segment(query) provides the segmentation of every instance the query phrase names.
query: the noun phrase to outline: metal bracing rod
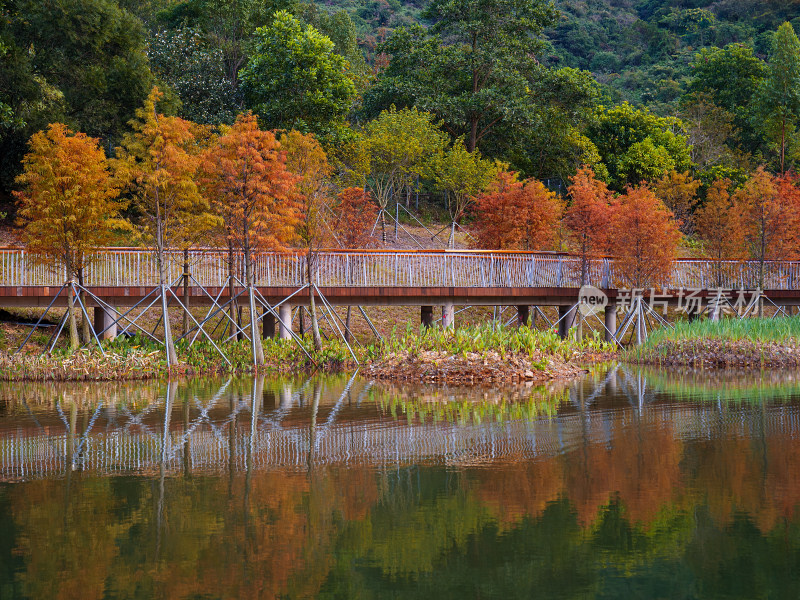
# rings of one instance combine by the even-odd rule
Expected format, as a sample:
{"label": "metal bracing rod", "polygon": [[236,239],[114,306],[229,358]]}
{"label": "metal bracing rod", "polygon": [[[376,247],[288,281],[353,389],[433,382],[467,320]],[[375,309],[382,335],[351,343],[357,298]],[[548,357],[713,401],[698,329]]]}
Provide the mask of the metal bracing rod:
{"label": "metal bracing rod", "polygon": [[[69,311],[66,311],[60,322],[59,326],[52,339],[52,343],[48,339],[49,350],[45,351],[51,354],[67,321],[69,316]],[[42,352],[43,355],[46,352]]]}
{"label": "metal bracing rod", "polygon": [[381,216],[383,209],[381,209],[378,213],[376,217],[375,223],[374,223],[369,237],[373,237],[376,228]]}
{"label": "metal bracing rod", "polygon": [[[137,321],[148,312],[151,307],[160,299],[160,294],[156,294],[153,300],[133,319],[128,319],[129,323],[124,327],[120,334],[126,333],[131,326],[135,326],[147,335],[160,343],[164,343],[143,327],[137,324]],[[132,307],[128,312],[130,312],[137,307]]]}
{"label": "metal bracing rod", "polygon": [[[277,308],[305,289],[311,286],[307,283],[300,287],[291,294],[274,305],[272,305],[273,308]],[[256,291],[257,297],[260,296],[265,303],[266,300],[259,290],[254,285],[254,290]]]}
{"label": "metal bracing rod", "polygon": [[225,354],[221,350],[215,343],[210,336],[183,304],[173,290],[169,287],[169,292],[171,293],[178,303],[186,312],[195,324],[203,333],[215,349],[230,366],[232,366],[232,364]]}
{"label": "metal bracing rod", "polygon": [[[200,288],[204,295],[212,300],[212,306],[209,310],[209,313],[214,306],[222,308],[218,302],[222,293],[226,288],[230,277],[227,278],[224,285],[220,289],[219,294],[214,298],[206,289],[194,276],[190,274],[190,279]],[[244,290],[235,296],[224,305],[226,307],[241,294],[245,291]],[[231,315],[227,315],[227,312],[223,311],[229,319]],[[196,335],[192,341],[193,343],[196,338]],[[188,335],[188,333],[183,335]]]}
{"label": "metal bracing rod", "polygon": [[431,234],[433,240],[436,235],[425,225],[407,208],[401,204],[398,206],[404,210],[418,223],[429,233]]}
{"label": "metal bracing rod", "polygon": [[553,325],[557,325],[569,315],[572,311],[572,310],[577,308],[580,303],[579,302],[569,307],[571,308],[569,308]]}
{"label": "metal bracing rod", "polygon": [[674,325],[670,323],[663,317],[656,312],[650,305],[645,302],[643,305],[646,312],[650,314],[655,318],[656,322],[660,322],[664,326],[671,327],[669,328],[674,328]]}
{"label": "metal bracing rod", "polygon": [[538,306],[534,306],[534,310],[548,323],[548,327],[552,327],[552,323],[548,317],[545,314]]}
{"label": "metal bracing rod", "polygon": [[[317,367],[319,366],[314,360],[305,348],[301,339],[291,330],[291,324],[287,325],[280,316],[266,300],[257,288],[253,288],[257,299],[266,309],[270,313],[276,318],[278,322],[290,335],[293,340],[304,353],[311,362]],[[288,298],[277,305],[278,306],[287,300]],[[306,283],[301,290],[308,286]],[[292,294],[292,296],[299,292],[299,290]],[[264,315],[260,315],[259,319],[263,318]]]}
{"label": "metal bracing rod", "polygon": [[617,345],[621,346],[621,342],[617,338],[614,331],[611,331],[605,324],[604,320],[601,320],[597,314],[593,312],[590,316],[594,316],[596,320],[600,323],[604,330],[606,332],[611,335],[613,340],[617,343]]}
{"label": "metal bracing rod", "polygon": [[94,336],[96,343],[97,343],[102,355],[105,356],[104,350],[90,318],[87,310],[77,290],[73,284],[71,284],[72,290],[75,296],[78,301],[84,316],[88,325]]}
{"label": "metal bracing rod", "polygon": [[[338,320],[339,323],[341,323],[344,330],[348,332],[353,338],[359,346],[364,347],[361,343],[347,326],[341,318],[335,311],[332,306],[327,301],[320,293],[320,295],[323,300],[323,304],[326,308],[329,313],[332,314],[334,319]],[[330,321],[326,316],[326,320]]]}
{"label": "metal bracing rod", "polygon": [[114,307],[101,299],[89,290],[79,284],[75,284],[80,289],[84,291],[102,307],[110,310],[119,317],[97,334],[101,335],[120,322],[124,318],[128,319],[129,323],[122,332],[123,333],[132,325],[136,327],[159,344],[163,342],[152,335],[145,329],[135,323],[158,299],[158,296],[137,318],[132,321],[125,316],[132,311],[146,300],[149,296],[157,291],[156,288],[145,296],[135,305],[123,314]]}
{"label": "metal bracing rod", "polygon": [[48,312],[56,301],[61,292],[68,284],[68,282],[64,282],[59,289],[53,297],[46,309],[18,349],[14,353],[12,356],[14,356],[21,351],[35,331],[36,331],[44,319]]}
{"label": "metal bracing rod", "polygon": [[[321,315],[329,325],[331,325],[331,321],[328,317],[327,315],[327,311],[324,305],[320,306],[321,311]],[[320,334],[324,337],[326,341],[329,340],[329,337],[325,331],[320,328]]]}
{"label": "metal bracing rod", "polygon": [[[250,339],[245,330],[234,321],[228,313],[226,309],[240,296],[244,294],[246,290],[243,289],[225,303],[220,305],[218,303],[218,308],[211,313],[212,307],[209,310],[209,314],[201,322],[203,325],[221,312],[228,321],[246,336],[248,340]],[[194,335],[190,343],[191,346],[195,341],[200,332],[196,327],[192,327],[191,329],[177,339],[178,342],[190,334],[194,332]],[[238,331],[231,336],[237,335]],[[224,318],[220,320],[224,322]],[[227,322],[226,324],[226,332],[227,330]]]}
{"label": "metal bracing rod", "polygon": [[622,322],[617,329],[615,335],[621,342],[623,339],[625,334],[633,319],[637,315],[638,304],[634,308],[633,305],[628,313],[627,313]]}
{"label": "metal bracing rod", "polygon": [[358,308],[360,312],[366,321],[373,332],[380,341],[383,341],[383,338],[368,316],[363,307],[359,305]]}
{"label": "metal bracing rod", "polygon": [[455,222],[456,227],[458,227],[464,233],[469,237],[477,242],[477,238],[476,238],[467,230],[457,222]]}
{"label": "metal bracing rod", "polygon": [[[225,280],[224,284],[220,288],[220,290],[216,297],[212,297],[204,288],[202,288],[205,294],[212,299],[212,305],[207,312],[202,322],[204,323],[218,313],[211,314],[215,306],[221,308],[218,302],[230,280],[230,275]],[[177,341],[179,341],[185,336],[195,329],[193,329],[180,336]],[[194,343],[199,332],[197,332],[190,343],[190,345]],[[232,298],[228,303],[232,302],[234,298]],[[216,332],[216,326],[214,330]],[[218,328],[219,323],[217,325]]]}
{"label": "metal bracing rod", "polygon": [[355,370],[345,387],[342,393],[329,414],[326,422],[321,425],[321,428],[327,428],[332,425],[338,413],[341,409],[341,406],[346,396],[350,390],[355,379],[359,371],[360,367]]}
{"label": "metal bracing rod", "polygon": [[417,241],[416,237],[405,229],[394,216],[391,215],[388,211],[384,211],[405,233],[410,236],[413,242],[418,245],[420,249],[425,250],[424,246],[423,246]]}
{"label": "metal bracing rod", "polygon": [[[339,333],[339,334],[350,352],[356,364],[360,364],[355,354],[350,345],[345,338],[343,333],[339,327],[335,319],[333,320],[334,324]],[[313,284],[314,289],[316,290],[323,302],[323,304],[328,304],[326,299],[317,286]]]}

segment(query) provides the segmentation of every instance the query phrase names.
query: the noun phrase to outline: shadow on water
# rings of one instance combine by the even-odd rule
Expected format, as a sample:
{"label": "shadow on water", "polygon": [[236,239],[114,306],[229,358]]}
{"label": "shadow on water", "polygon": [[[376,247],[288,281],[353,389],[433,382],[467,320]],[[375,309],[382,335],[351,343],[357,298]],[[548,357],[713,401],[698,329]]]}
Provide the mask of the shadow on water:
{"label": "shadow on water", "polygon": [[268,598],[471,597],[612,598],[796,597],[800,596],[800,526],[795,512],[800,500],[800,382],[793,373],[659,371],[612,365],[594,369],[579,381],[499,389],[388,385],[348,376],[322,378],[194,380],[175,383],[15,384],[0,388],[0,598]]}

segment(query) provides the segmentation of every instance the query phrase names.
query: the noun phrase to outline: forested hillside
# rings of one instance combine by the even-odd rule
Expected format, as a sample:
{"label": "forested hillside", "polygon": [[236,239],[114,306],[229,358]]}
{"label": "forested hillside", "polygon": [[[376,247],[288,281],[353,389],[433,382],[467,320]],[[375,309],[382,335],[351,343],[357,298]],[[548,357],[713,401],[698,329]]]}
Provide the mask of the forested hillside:
{"label": "forested hillside", "polygon": [[[504,247],[563,248],[574,243],[557,233],[576,198],[578,181],[605,205],[631,203],[674,220],[686,236],[702,235],[699,214],[712,198],[721,214],[738,202],[737,214],[756,223],[751,200],[767,195],[781,202],[771,218],[786,228],[798,187],[792,174],[800,159],[800,6],[796,0],[555,0],[331,0],[323,4],[297,0],[0,0],[0,198],[2,211],[13,212],[12,192],[20,193],[23,159],[33,135],[56,123],[94,138],[115,166],[126,142],[148,118],[177,117],[193,146],[180,149],[195,160],[236,122],[272,131],[282,152],[299,138],[306,153],[317,144],[320,183],[314,194],[334,199],[347,190],[361,189],[386,223],[386,208],[422,190],[450,213],[454,227],[468,221],[488,229],[477,237]],[[751,232],[736,252],[747,255],[755,247]],[[529,224],[520,230],[514,218],[524,213]],[[781,245],[800,252],[800,240]],[[199,173],[189,178],[202,189]],[[560,193],[555,202],[547,187]],[[709,235],[721,228],[707,225]],[[743,224],[724,224],[741,231]]]}

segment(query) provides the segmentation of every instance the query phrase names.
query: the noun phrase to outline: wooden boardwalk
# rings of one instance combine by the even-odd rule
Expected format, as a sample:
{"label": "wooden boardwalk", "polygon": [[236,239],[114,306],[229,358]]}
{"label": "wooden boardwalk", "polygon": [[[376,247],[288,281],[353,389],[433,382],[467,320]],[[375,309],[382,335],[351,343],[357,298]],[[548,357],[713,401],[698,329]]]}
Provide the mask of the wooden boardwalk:
{"label": "wooden boardwalk", "polygon": [[[571,305],[576,302],[580,285],[580,258],[565,254],[486,251],[326,251],[317,256],[318,285],[331,304],[338,305],[520,305]],[[145,249],[106,249],[99,251],[84,274],[84,284],[107,303],[117,306],[135,305],[158,284],[155,256]],[[46,306],[64,281],[66,275],[53,265],[40,262],[20,248],[0,249],[0,306]],[[713,295],[716,289],[751,290],[758,287],[758,264],[753,261],[727,261],[721,264],[695,259],[676,261],[671,278],[658,286],[671,303],[690,289],[705,298]],[[265,253],[256,258],[256,285],[267,300],[279,301],[305,284],[305,255]],[[194,305],[208,305],[210,296],[227,299],[228,252],[207,249],[190,251],[187,262],[193,279],[188,291]],[[778,305],[800,304],[800,261],[772,261],[765,263],[764,294]],[[604,290],[612,300],[628,286],[612,258],[590,260],[589,283]],[[183,252],[170,253],[168,272],[177,295],[184,295],[180,284],[184,266]],[[234,257],[234,273],[241,277],[241,259]],[[296,303],[307,300],[308,291],[296,295]],[[67,292],[56,303],[64,306]]]}

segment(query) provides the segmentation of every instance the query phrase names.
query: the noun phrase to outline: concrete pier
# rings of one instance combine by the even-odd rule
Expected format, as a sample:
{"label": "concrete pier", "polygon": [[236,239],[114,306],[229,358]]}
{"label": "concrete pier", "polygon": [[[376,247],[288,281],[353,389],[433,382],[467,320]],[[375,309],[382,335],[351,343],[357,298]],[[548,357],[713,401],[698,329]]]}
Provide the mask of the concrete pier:
{"label": "concrete pier", "polygon": [[93,309],[94,314],[93,317],[94,324],[93,322],[94,329],[98,336],[102,340],[112,340],[116,337],[118,332],[117,325],[114,321],[115,320],[114,315],[104,308],[99,306],[98,306]]}
{"label": "concrete pier", "polygon": [[281,322],[279,328],[279,336],[281,340],[291,339],[292,313],[292,306],[288,303],[282,303],[279,308],[279,316]]}
{"label": "concrete pier", "polygon": [[433,306],[429,305],[422,305],[420,308],[420,313],[421,323],[423,327],[427,328],[433,326],[434,317],[433,316]]}
{"label": "concrete pier", "polygon": [[444,327],[454,327],[455,323],[454,304],[449,302],[442,305],[442,319]]}
{"label": "concrete pier", "polygon": [[517,324],[519,327],[524,326],[529,324],[530,316],[530,305],[517,305]]}

